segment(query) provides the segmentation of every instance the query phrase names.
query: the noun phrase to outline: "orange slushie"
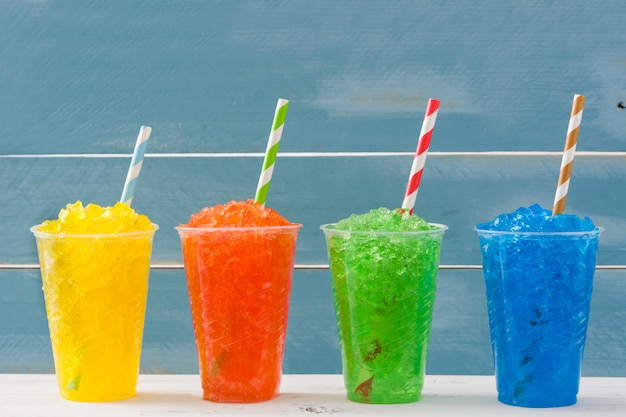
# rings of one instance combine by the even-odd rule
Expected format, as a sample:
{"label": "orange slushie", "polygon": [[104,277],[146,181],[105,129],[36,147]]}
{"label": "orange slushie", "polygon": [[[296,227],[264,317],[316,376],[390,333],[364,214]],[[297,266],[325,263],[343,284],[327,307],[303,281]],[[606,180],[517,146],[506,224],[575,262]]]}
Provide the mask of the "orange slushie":
{"label": "orange slushie", "polygon": [[191,216],[189,223],[177,227],[181,241],[197,347],[204,399],[217,402],[257,402],[277,397],[282,373],[282,361],[285,342],[297,235],[301,226],[290,222],[273,210],[249,200],[206,208]]}

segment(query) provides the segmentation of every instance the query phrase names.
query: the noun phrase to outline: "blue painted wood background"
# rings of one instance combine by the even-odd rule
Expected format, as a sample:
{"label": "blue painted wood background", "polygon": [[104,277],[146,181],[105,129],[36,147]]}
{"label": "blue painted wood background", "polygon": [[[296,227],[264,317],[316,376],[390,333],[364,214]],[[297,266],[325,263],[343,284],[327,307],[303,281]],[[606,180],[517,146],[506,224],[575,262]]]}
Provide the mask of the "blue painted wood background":
{"label": "blue painted wood background", "polygon": [[[602,2],[570,1],[317,1],[60,1],[2,0],[0,8],[0,372],[53,372],[39,271],[27,267],[37,262],[35,243],[27,228],[55,215],[66,203],[80,200],[109,206],[119,198],[139,126],[148,125],[154,129],[132,206],[161,226],[155,238],[153,262],[178,264],[183,260],[174,227],[204,206],[253,197],[277,98],[291,100],[267,206],[304,225],[299,238],[296,264],[323,266],[327,261],[320,225],[376,207],[400,206],[428,97],[441,99],[441,106],[415,210],[425,219],[449,225],[444,241],[427,371],[432,374],[489,374],[493,372],[484,294],[478,245],[473,226],[505,211],[536,202],[550,208],[553,199],[573,94],[587,96],[566,211],[588,216],[603,227],[583,375],[626,376],[626,232],[626,109],[621,108],[626,101],[626,9],[620,0]],[[297,269],[295,276],[284,370],[288,373],[328,373],[341,371],[328,269]],[[198,371],[183,270],[154,270],[151,275],[141,372],[193,373]]]}

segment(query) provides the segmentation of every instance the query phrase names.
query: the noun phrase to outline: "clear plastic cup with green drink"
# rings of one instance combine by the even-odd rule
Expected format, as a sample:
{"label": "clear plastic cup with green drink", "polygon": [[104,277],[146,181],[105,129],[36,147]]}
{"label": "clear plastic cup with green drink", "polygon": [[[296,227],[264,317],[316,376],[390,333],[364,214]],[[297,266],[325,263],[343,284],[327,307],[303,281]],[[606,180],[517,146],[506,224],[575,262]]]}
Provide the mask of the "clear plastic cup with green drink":
{"label": "clear plastic cup with green drink", "polygon": [[381,208],[362,215],[354,215],[337,223],[320,226],[325,235],[333,284],[333,292],[347,398],[355,402],[384,404],[414,402],[421,398],[435,295],[441,244],[447,225],[429,223],[405,210],[390,210]]}

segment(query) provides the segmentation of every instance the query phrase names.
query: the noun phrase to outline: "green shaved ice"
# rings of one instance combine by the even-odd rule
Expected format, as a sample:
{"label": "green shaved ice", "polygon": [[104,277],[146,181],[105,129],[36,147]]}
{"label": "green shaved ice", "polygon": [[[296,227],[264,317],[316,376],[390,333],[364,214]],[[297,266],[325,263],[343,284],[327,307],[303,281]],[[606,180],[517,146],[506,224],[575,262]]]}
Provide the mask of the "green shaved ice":
{"label": "green shaved ice", "polygon": [[386,208],[371,209],[368,213],[358,215],[354,214],[337,222],[336,229],[342,230],[361,231],[409,231],[432,230],[437,228],[431,225],[423,219],[415,214],[411,215],[408,210],[400,209],[391,210]]}

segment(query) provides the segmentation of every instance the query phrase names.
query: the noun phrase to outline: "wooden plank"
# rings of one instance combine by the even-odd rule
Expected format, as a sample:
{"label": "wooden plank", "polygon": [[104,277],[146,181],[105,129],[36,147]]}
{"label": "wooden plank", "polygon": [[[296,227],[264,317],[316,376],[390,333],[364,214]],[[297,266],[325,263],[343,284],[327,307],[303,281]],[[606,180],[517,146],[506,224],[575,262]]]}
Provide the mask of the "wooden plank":
{"label": "wooden plank", "polygon": [[106,417],[113,415],[120,417],[152,417],[164,415],[183,415],[189,417],[216,415],[244,417],[275,416],[299,417],[303,415],[370,416],[386,415],[395,417],[420,415],[457,417],[462,416],[505,417],[532,413],[534,417],[576,416],[587,414],[602,417],[621,417],[626,406],[626,378],[582,378],[576,404],[566,407],[529,409],[508,406],[498,402],[494,376],[458,376],[426,375],[421,400],[413,403],[375,405],[352,402],[346,398],[342,375],[284,375],[281,382],[280,395],[270,401],[247,404],[217,403],[203,400],[198,375],[140,375],[136,397],[127,400],[105,403],[81,403],[62,400],[59,396],[53,375],[0,375],[0,382],[5,388],[0,394],[3,409],[12,417],[82,417],[86,415],[94,417]]}
{"label": "wooden plank", "polygon": [[[492,375],[493,369],[483,279],[480,271],[440,271],[426,371],[430,374],[445,374]],[[284,365],[284,373],[341,373],[339,348],[333,306],[330,273],[323,271],[295,271]],[[39,275],[36,271],[0,271],[0,373],[45,373],[54,371]],[[182,271],[151,271],[141,368],[141,373],[197,373],[197,361],[184,275]],[[626,279],[623,271],[600,271],[596,277],[583,370],[585,376],[626,376],[626,367],[621,359],[626,355],[626,345],[620,329],[626,317],[622,302],[626,294]]]}
{"label": "wooden plank", "polygon": [[[444,237],[441,264],[481,264],[478,240],[473,228],[478,223],[491,220],[495,215],[535,203],[551,209],[561,158],[557,155],[523,156],[511,155],[444,155],[429,156],[415,207],[415,213],[430,221],[447,224],[449,228]],[[327,264],[324,238],[319,228],[321,224],[334,222],[353,213],[362,213],[377,207],[397,207],[401,205],[412,157],[408,156],[320,157],[278,158],[267,203],[292,221],[304,224],[299,236],[296,262]],[[29,227],[45,219],[56,217],[60,208],[77,200],[109,205],[119,199],[130,158],[2,158],[0,169],[0,187],[7,191],[0,195],[0,235],[11,238],[0,241],[0,263],[36,262],[36,248]],[[145,159],[133,204],[135,209],[150,216],[161,227],[155,236],[153,261],[158,262],[181,262],[180,243],[174,227],[187,221],[190,215],[205,206],[253,197],[262,162],[261,158],[154,158]],[[598,264],[626,264],[623,206],[626,206],[626,194],[620,193],[626,173],[626,156],[580,156],[575,159],[566,212],[591,218],[606,229],[600,239]]]}
{"label": "wooden plank", "polygon": [[130,153],[139,127],[143,124],[154,127],[152,152],[263,151],[271,125],[274,106],[280,96],[291,100],[282,149],[291,151],[350,150],[413,151],[428,97],[436,97],[443,101],[431,149],[436,150],[562,150],[573,94],[588,95],[580,139],[580,150],[623,150],[626,118],[617,104],[626,99],[623,83],[624,8],[619,0],[604,1],[602,7],[580,0],[566,3],[484,2],[480,7],[460,2],[433,3],[407,0],[371,4],[354,0],[340,3],[324,0],[306,4],[273,1],[189,2],[129,3],[125,1],[85,2],[71,7],[60,3],[5,0],[0,21],[2,91],[0,133],[4,153]]}

